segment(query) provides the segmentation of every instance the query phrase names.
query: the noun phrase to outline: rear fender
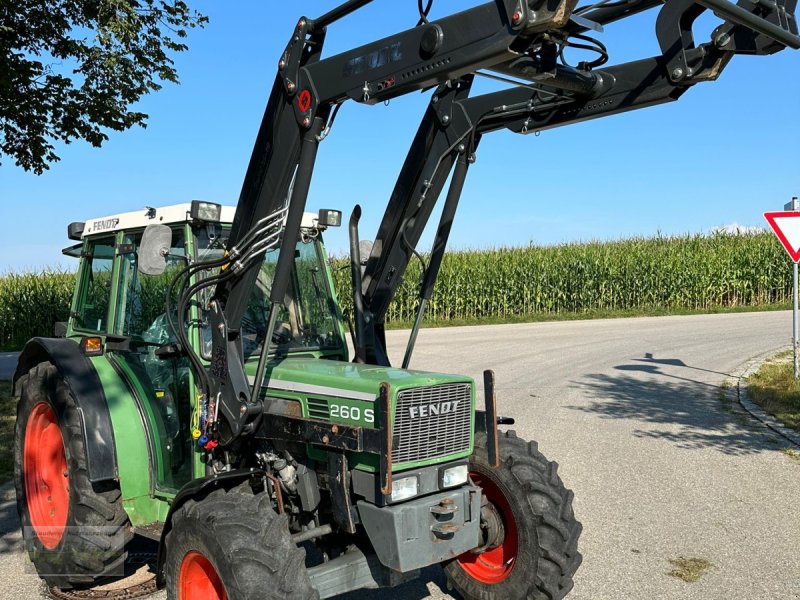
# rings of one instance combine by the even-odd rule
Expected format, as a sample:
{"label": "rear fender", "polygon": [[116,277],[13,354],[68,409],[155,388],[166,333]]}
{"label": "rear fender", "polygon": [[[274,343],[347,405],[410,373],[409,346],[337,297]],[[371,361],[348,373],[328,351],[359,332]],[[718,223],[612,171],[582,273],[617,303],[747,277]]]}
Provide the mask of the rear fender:
{"label": "rear fender", "polygon": [[83,426],[84,442],[87,452],[88,478],[93,483],[118,479],[118,468],[116,458],[115,442],[109,408],[101,381],[93,365],[73,340],[61,338],[33,338],[27,343],[20,356],[13,379],[15,394],[19,395],[18,381],[40,362],[52,362],[69,388],[78,407]]}

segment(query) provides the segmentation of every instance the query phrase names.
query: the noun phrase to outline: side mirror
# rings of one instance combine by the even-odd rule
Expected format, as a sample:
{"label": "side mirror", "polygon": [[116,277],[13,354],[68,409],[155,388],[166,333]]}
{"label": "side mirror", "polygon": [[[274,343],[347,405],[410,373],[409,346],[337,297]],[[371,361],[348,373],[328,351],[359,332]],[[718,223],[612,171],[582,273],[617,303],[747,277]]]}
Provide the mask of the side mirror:
{"label": "side mirror", "polygon": [[167,259],[171,245],[172,239],[172,230],[168,226],[160,224],[152,224],[147,226],[142,236],[138,251],[138,259],[137,263],[139,272],[145,275],[161,275],[166,271]]}

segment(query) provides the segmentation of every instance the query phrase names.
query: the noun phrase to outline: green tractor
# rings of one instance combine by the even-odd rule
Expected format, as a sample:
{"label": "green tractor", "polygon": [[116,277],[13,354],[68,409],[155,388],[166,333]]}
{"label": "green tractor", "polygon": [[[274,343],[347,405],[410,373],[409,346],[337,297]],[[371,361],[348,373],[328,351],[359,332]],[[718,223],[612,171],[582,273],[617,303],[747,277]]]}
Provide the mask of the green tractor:
{"label": "green tractor", "polygon": [[[202,425],[209,421],[187,357],[178,349],[163,302],[175,274],[189,264],[204,264],[225,255],[234,208],[218,207],[213,222],[206,219],[207,203],[193,203],[112,216],[70,225],[70,235],[81,242],[64,252],[80,259],[72,309],[62,338],[32,339],[21,356],[15,379],[19,402],[16,438],[18,508],[30,557],[47,583],[62,588],[88,585],[120,573],[132,532],[158,533],[161,541],[160,573],[172,599],[325,598],[353,589],[400,584],[429,564],[443,563],[450,580],[468,598],[483,598],[488,588],[495,598],[525,597],[539,589],[559,598],[571,587],[571,578],[581,559],[576,545],[581,528],[572,515],[571,496],[537,448],[509,433],[487,438],[485,415],[475,410],[475,383],[468,377],[350,363],[343,316],[335,294],[322,236],[327,225],[316,214],[304,213],[286,295],[271,337],[274,351],[262,397],[267,413],[247,464],[233,470],[212,454]],[[269,291],[278,252],[267,251],[240,331],[246,373],[254,377],[269,321]],[[184,323],[194,351],[209,365],[213,360],[209,319],[202,301],[192,303]],[[148,228],[154,222],[170,232],[163,247],[164,273],[143,274]],[[302,544],[313,540],[326,561],[307,569]],[[371,435],[389,422],[388,435]],[[337,220],[333,211],[324,211],[327,221]]]}
{"label": "green tractor", "polygon": [[[568,594],[581,559],[571,494],[536,445],[498,428],[514,419],[498,416],[493,372],[485,371],[480,409],[472,378],[409,369],[417,334],[438,275],[464,183],[482,137],[499,129],[524,134],[674,101],[700,82],[714,81],[736,54],[767,55],[799,46],[794,3],[669,0],[602,1],[576,9],[576,0],[493,0],[432,22],[428,17],[432,2],[421,3],[417,26],[331,57],[322,57],[328,27],[372,1],[349,0],[316,19],[300,18],[282,55],[235,210],[200,201],[71,224],[68,235],[80,243],[66,252],[81,259],[70,318],[54,338],[35,338],[24,348],[14,379],[19,401],[16,435],[16,489],[25,540],[37,571],[53,586],[84,586],[119,573],[131,535],[137,531],[160,540],[156,579],[174,600],[238,600],[328,598],[353,590],[398,585],[428,566],[441,563],[452,586],[468,600],[559,600]],[[372,245],[359,241],[357,205],[349,221],[353,351],[348,351],[344,317],[334,292],[322,239],[325,228],[342,225],[340,211],[305,212],[317,153],[345,102],[376,105],[419,90],[433,90]],[[650,9],[658,10],[656,31],[661,55],[609,66],[607,48],[588,33]],[[423,266],[416,317],[400,369],[390,365],[385,336],[386,315],[410,261],[419,259]],[[527,193],[544,174],[530,156],[511,156],[496,195]],[[426,258],[416,246],[449,180],[432,248]],[[695,41],[692,23],[709,7],[722,21],[707,42]],[[481,75],[509,85],[508,89],[470,97],[473,81]],[[389,131],[364,142],[364,155],[392,142]],[[570,47],[593,53],[592,59],[568,65],[564,53]],[[358,177],[358,156],[347,164]]]}

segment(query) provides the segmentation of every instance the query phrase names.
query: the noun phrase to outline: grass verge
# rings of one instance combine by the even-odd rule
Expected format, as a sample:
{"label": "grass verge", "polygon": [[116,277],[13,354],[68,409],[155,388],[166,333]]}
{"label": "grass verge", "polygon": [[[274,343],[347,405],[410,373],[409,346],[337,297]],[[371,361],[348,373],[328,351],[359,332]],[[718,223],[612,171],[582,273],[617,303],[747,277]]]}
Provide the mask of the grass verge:
{"label": "grass verge", "polygon": [[793,378],[792,352],[788,351],[779,354],[765,362],[758,371],[748,378],[748,394],[754,402],[785,425],[800,432],[800,383]]}
{"label": "grass verge", "polygon": [[[657,307],[650,308],[607,310],[589,310],[581,312],[533,313],[518,316],[486,317],[471,319],[429,320],[423,320],[422,328],[432,328],[523,323],[623,318],[661,316],[680,316],[691,315],[781,311],[792,309],[791,304],[779,303],[770,305],[750,306],[720,307],[704,309],[661,308]],[[414,321],[391,321],[386,323],[386,330],[408,329],[412,327]]]}
{"label": "grass verge", "polygon": [[0,485],[10,480],[13,475],[13,452],[14,426],[16,414],[16,403],[13,397],[10,381],[0,381],[0,440],[4,440],[7,442],[0,445]]}

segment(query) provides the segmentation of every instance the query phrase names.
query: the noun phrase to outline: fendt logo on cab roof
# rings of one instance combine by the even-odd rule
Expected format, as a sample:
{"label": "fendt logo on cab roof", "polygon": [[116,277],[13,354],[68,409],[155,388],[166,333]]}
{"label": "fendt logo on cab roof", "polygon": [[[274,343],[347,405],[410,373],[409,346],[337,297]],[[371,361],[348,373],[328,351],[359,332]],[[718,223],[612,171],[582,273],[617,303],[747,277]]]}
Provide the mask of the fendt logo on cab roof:
{"label": "fendt logo on cab roof", "polygon": [[409,408],[409,414],[412,419],[432,416],[450,413],[456,411],[457,407],[461,402],[459,399],[454,401],[450,401],[437,403],[433,403],[425,405],[413,406]]}
{"label": "fendt logo on cab roof", "polygon": [[102,231],[111,230],[115,229],[119,223],[119,218],[112,218],[108,219],[95,221],[92,224],[91,231],[94,232]]}

